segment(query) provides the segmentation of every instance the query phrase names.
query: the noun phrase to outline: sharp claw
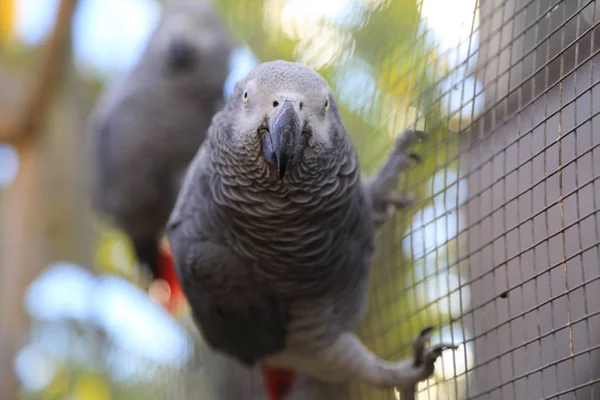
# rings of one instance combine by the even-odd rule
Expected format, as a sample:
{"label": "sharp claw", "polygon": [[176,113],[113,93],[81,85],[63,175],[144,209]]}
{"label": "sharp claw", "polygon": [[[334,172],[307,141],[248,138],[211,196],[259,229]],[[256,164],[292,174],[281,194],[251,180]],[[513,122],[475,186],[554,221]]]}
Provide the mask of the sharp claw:
{"label": "sharp claw", "polygon": [[418,130],[420,131],[415,131],[417,135],[418,135],[420,139],[425,139],[430,136],[429,135],[427,132],[423,131],[422,131]]}
{"label": "sharp claw", "polygon": [[412,153],[409,153],[409,157],[415,161],[416,162],[420,162],[422,161],[422,157],[418,154],[414,152],[410,152]]}
{"label": "sharp claw", "polygon": [[443,351],[451,349],[453,350],[457,350],[459,346],[447,344],[442,344],[436,346],[429,349],[428,350],[424,357],[426,361],[424,362],[427,364],[434,364],[438,357],[442,355]]}
{"label": "sharp claw", "polygon": [[405,132],[397,137],[396,147],[401,150],[405,150],[407,148],[412,145],[415,140],[419,141],[423,140],[429,136],[426,132],[418,130],[409,129],[404,131]]}
{"label": "sharp claw", "polygon": [[381,212],[375,212],[374,217],[374,221],[376,225],[382,224],[386,221],[393,216],[397,209],[402,209],[407,208],[415,204],[416,200],[413,196],[403,196],[396,193],[392,193],[386,199],[386,205],[385,211]]}
{"label": "sharp claw", "polygon": [[412,206],[416,201],[415,196],[403,196],[397,193],[391,193],[385,201],[390,204],[396,209],[405,208]]}
{"label": "sharp claw", "polygon": [[452,344],[441,344],[432,348],[433,351],[442,352],[446,350],[458,350],[459,346]]}
{"label": "sharp claw", "polygon": [[415,366],[419,366],[423,364],[423,360],[425,355],[425,345],[428,341],[433,328],[434,327],[430,326],[423,329],[418,336],[413,342],[414,364]]}
{"label": "sharp claw", "polygon": [[409,132],[416,137],[419,141],[427,138],[430,135],[426,132],[421,130],[415,130],[411,129],[407,132]]}
{"label": "sharp claw", "polygon": [[[453,344],[443,343],[427,348],[426,345],[434,328],[433,326],[429,326],[421,330],[419,334],[413,341],[413,347],[414,357],[413,366],[419,370],[420,380],[428,379],[434,372],[434,365],[436,361],[442,354],[442,352],[449,349],[455,350],[459,347]],[[408,393],[408,398],[412,398],[411,394],[412,394],[414,390],[411,385],[411,391],[402,392],[402,394]]]}
{"label": "sharp claw", "polygon": [[428,337],[431,332],[433,331],[434,327],[432,326],[428,326],[421,331],[419,335],[419,338],[426,336]]}
{"label": "sharp claw", "polygon": [[456,351],[459,347],[453,344],[443,343],[427,349],[425,347],[426,343],[429,341],[431,332],[433,331],[433,327],[429,326],[422,330],[417,338],[413,342],[414,364],[417,368],[425,364],[433,364],[437,358],[441,355],[443,351],[452,349]]}

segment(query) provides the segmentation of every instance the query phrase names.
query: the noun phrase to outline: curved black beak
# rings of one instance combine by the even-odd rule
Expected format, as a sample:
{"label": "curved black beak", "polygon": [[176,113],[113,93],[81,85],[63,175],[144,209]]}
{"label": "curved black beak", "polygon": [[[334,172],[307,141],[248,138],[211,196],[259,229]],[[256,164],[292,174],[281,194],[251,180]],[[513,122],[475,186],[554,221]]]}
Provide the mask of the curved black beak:
{"label": "curved black beak", "polygon": [[286,101],[279,105],[274,114],[269,118],[268,125],[268,129],[269,133],[263,138],[263,145],[267,160],[276,164],[279,180],[283,179],[289,162],[293,156],[298,145],[301,132],[300,121],[297,113],[294,107],[293,103]]}

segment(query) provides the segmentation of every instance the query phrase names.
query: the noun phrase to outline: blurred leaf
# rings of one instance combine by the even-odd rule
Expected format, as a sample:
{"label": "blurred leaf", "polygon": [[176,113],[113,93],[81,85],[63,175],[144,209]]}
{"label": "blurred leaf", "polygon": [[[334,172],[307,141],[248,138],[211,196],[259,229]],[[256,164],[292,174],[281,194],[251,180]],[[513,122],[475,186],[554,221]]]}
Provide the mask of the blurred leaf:
{"label": "blurred leaf", "polygon": [[12,35],[13,31],[16,14],[16,0],[2,0],[0,3],[0,45],[4,45],[9,39]]}
{"label": "blurred leaf", "polygon": [[111,225],[107,223],[98,223],[98,229],[99,233],[94,260],[98,269],[104,272],[108,272],[130,277],[135,273],[136,259],[130,240],[126,234]]}
{"label": "blurred leaf", "polygon": [[75,385],[74,392],[74,399],[81,400],[109,400],[112,398],[109,385],[105,377],[97,374],[85,373],[80,376]]}
{"label": "blurred leaf", "polygon": [[63,366],[60,366],[57,370],[53,380],[44,390],[44,396],[48,396],[50,398],[64,398],[66,393],[69,389],[69,386],[71,382],[71,375],[67,369]]}

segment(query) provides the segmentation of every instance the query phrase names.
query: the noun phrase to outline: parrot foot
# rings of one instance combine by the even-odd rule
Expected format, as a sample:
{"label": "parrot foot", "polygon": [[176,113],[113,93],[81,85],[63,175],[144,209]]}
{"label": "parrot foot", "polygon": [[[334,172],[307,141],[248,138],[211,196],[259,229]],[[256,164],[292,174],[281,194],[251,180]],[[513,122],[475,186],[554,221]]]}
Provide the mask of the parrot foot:
{"label": "parrot foot", "polygon": [[441,344],[431,347],[425,347],[429,341],[433,327],[429,326],[421,331],[417,338],[413,342],[413,367],[421,370],[422,373],[416,374],[419,378],[414,384],[416,385],[418,382],[429,378],[434,373],[434,363],[444,350],[450,349],[454,350],[458,349],[458,346],[451,344]]}
{"label": "parrot foot", "polygon": [[434,371],[434,363],[444,350],[458,348],[451,344],[441,344],[431,347],[427,346],[433,328],[429,327],[422,330],[418,337],[413,342],[413,356],[394,362],[383,360],[372,353],[354,333],[346,332],[341,335],[332,343],[328,346],[315,353],[306,352],[292,353],[271,357],[269,362],[273,367],[293,369],[309,375],[320,381],[330,383],[340,383],[346,381],[357,380],[372,386],[389,389],[395,388],[403,395],[402,399],[414,399],[409,395],[414,393],[415,387],[419,382],[430,378]]}
{"label": "parrot foot", "polygon": [[423,131],[409,129],[397,137],[395,141],[394,148],[382,166],[372,178],[368,182],[368,188],[371,195],[374,211],[373,219],[377,226],[381,225],[384,221],[391,217],[397,209],[403,209],[412,206],[416,200],[414,196],[408,195],[402,195],[393,191],[402,172],[408,168],[414,162],[419,162],[422,160],[420,155],[411,151],[411,147],[417,142],[421,141],[427,138],[428,134]]}

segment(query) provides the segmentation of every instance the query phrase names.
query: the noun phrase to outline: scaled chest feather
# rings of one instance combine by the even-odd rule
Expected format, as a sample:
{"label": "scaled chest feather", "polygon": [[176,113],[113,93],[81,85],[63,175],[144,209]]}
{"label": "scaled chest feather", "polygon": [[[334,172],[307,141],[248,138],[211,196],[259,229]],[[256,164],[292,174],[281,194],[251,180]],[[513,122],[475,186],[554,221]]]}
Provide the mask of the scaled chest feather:
{"label": "scaled chest feather", "polygon": [[[352,208],[348,191],[349,185],[341,181],[348,178],[343,177],[328,181],[316,182],[306,181],[301,184],[289,183],[292,189],[287,189],[284,185],[265,176],[265,180],[257,179],[253,180],[252,185],[245,185],[243,179],[217,177],[211,185],[214,199],[227,217],[227,222],[223,228],[230,244],[237,253],[254,260],[277,260],[282,263],[313,264],[316,259],[322,260],[327,258],[332,248],[332,243],[341,231],[348,228],[347,224],[351,219]],[[332,191],[331,186],[336,186]]]}

